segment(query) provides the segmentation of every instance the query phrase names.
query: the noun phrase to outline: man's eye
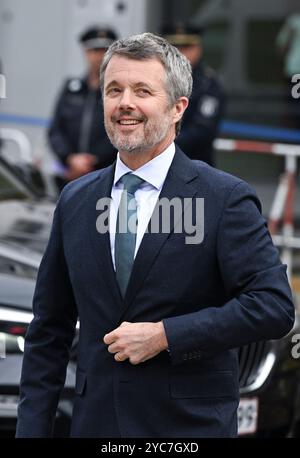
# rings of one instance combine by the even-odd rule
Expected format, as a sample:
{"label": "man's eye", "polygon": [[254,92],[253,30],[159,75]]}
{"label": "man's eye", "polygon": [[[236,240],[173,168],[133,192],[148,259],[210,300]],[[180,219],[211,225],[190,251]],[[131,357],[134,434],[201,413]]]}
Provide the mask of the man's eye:
{"label": "man's eye", "polygon": [[150,91],[147,89],[140,88],[138,91],[139,94],[142,95],[150,95]]}
{"label": "man's eye", "polygon": [[107,92],[107,94],[112,94],[110,95],[116,94],[120,92],[120,89],[118,88],[110,88]]}

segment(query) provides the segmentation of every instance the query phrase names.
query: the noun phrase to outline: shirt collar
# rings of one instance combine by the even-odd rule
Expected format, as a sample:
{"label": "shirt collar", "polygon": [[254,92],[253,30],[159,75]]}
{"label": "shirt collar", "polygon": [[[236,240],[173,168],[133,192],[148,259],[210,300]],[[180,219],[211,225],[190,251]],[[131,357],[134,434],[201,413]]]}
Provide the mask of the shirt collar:
{"label": "shirt collar", "polygon": [[122,162],[118,152],[115,170],[113,186],[117,186],[116,185],[122,176],[130,172],[132,172],[141,178],[147,183],[151,185],[155,188],[160,191],[162,187],[171,164],[175,154],[175,145],[173,141],[163,152],[139,168],[133,171],[129,168]]}

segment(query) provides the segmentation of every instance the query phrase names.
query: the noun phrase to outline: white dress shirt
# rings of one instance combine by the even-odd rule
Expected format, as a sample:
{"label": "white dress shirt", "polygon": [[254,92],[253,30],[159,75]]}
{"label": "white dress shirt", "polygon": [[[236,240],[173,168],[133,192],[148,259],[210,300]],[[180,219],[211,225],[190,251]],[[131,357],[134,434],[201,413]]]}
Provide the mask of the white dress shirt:
{"label": "white dress shirt", "polygon": [[145,181],[137,190],[135,194],[135,198],[137,203],[137,216],[138,224],[136,237],[135,256],[138,250],[152,214],[162,188],[175,153],[175,145],[173,142],[166,150],[139,168],[134,171],[129,168],[122,162],[118,152],[111,197],[111,202],[109,218],[110,236],[111,251],[114,268],[115,266],[115,257],[114,252],[116,224],[118,209],[123,189],[123,183],[120,182],[120,178],[129,172],[133,173],[141,178]]}

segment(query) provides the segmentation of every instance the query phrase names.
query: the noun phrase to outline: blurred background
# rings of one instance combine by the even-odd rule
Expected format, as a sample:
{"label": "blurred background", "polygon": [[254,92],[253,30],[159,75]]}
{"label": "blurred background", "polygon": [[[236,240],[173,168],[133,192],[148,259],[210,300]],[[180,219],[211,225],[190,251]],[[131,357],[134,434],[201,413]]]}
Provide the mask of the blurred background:
{"label": "blurred background", "polygon": [[[145,0],[0,0],[0,72],[2,87],[0,93],[0,354],[2,340],[7,351],[16,358],[0,358],[0,428],[10,430],[14,427],[17,398],[12,386],[17,387],[21,361],[22,341],[31,317],[31,301],[37,269],[48,238],[54,206],[60,189],[57,178],[64,174],[64,165],[58,161],[49,142],[48,131],[63,82],[69,79],[76,82],[86,71],[86,60],[78,38],[82,31],[94,25],[114,30],[119,37],[148,31],[160,34],[163,24],[183,22],[203,29],[203,61],[214,70],[224,89],[227,103],[214,144],[216,166],[247,180],[256,190],[263,204],[263,211],[275,242],[287,267],[297,303],[300,290],[300,230],[299,168],[300,146],[300,99],[291,97],[291,92],[300,77],[300,0]],[[299,367],[289,360],[290,347],[285,347],[286,355],[270,363],[269,354],[275,354],[279,347],[267,347],[252,350],[250,364],[248,352],[241,355],[245,364],[241,389],[249,396],[253,391],[259,402],[260,391],[278,362],[275,394],[265,401],[271,405],[280,398],[285,406],[274,416],[270,410],[257,420],[258,407],[255,403],[241,405],[241,428],[246,423],[246,434],[260,430],[264,434],[272,429],[286,433],[294,431],[300,416]],[[69,416],[69,405],[65,402],[58,416]],[[284,372],[286,367],[294,371],[293,385]],[[247,414],[256,420],[247,429]],[[285,419],[280,423],[270,426],[275,417]],[[255,383],[264,372],[265,378],[260,378],[260,385]]]}

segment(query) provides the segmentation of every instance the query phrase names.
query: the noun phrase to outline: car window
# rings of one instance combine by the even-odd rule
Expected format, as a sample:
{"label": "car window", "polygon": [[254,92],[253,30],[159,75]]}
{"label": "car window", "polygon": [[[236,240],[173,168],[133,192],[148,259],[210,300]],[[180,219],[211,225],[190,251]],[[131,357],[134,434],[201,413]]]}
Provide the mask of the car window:
{"label": "car window", "polygon": [[0,255],[0,274],[3,274],[16,276],[24,278],[36,279],[37,273],[37,269],[31,266],[21,262],[14,260],[8,258]]}
{"label": "car window", "polygon": [[8,171],[3,168],[5,167],[0,166],[0,200],[13,199],[27,199],[28,196],[22,186]]}

